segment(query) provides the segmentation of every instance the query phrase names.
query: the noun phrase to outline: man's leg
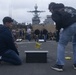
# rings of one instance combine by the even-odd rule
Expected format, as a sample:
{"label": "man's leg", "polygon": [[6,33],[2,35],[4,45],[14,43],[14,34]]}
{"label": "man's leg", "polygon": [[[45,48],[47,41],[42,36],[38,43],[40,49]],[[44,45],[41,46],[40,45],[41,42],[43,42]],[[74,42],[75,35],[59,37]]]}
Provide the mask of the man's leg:
{"label": "man's leg", "polygon": [[63,68],[65,60],[65,47],[68,43],[74,33],[74,31],[72,27],[68,27],[67,29],[63,30],[61,34],[60,35],[60,36],[57,49],[57,58],[56,65],[51,68],[58,71],[63,71]]}
{"label": "man's leg", "polygon": [[72,37],[73,33],[72,29],[71,31],[72,27],[68,27],[67,29],[63,30],[61,34],[60,33],[60,38],[58,43],[57,52],[57,62],[55,62],[59,65],[64,65],[65,59],[65,48],[68,43]]}
{"label": "man's leg", "polygon": [[11,50],[9,50],[6,52],[5,53],[2,57],[2,61],[10,63],[16,65],[21,65],[22,63],[21,58],[20,60],[19,55],[17,55],[15,51]]}

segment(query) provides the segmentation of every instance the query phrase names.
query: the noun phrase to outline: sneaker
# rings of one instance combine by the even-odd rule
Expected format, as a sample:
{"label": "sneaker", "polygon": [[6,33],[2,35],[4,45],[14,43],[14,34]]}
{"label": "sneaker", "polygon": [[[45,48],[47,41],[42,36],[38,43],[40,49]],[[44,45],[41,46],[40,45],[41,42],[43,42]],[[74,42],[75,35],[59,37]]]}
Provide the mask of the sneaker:
{"label": "sneaker", "polygon": [[50,68],[54,69],[53,70],[59,71],[63,71],[63,65],[58,65],[56,64]]}
{"label": "sneaker", "polygon": [[74,69],[76,69],[76,64],[73,65]]}

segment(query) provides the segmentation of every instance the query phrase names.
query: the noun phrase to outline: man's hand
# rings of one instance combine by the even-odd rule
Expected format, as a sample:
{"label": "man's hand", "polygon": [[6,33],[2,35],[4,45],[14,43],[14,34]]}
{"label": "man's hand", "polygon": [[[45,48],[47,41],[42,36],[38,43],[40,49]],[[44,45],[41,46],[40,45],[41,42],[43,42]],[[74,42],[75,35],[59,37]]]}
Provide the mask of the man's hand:
{"label": "man's hand", "polygon": [[16,48],[18,48],[18,46],[16,42],[15,43]]}

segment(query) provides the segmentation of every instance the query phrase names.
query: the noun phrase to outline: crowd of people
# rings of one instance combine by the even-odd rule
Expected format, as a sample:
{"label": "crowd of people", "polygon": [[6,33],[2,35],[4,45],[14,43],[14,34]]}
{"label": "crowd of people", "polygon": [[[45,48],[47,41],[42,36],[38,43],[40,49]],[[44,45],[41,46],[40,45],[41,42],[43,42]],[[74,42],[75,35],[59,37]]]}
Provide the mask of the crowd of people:
{"label": "crowd of people", "polygon": [[37,29],[35,31],[31,31],[33,30],[29,27],[27,27],[27,30],[21,29],[15,30],[17,29],[12,29],[12,33],[14,37],[15,41],[17,39],[29,40],[29,41],[33,40],[38,41],[40,39],[44,39],[45,43],[47,39],[48,40],[56,40],[56,32],[48,32],[45,28],[41,30]]}

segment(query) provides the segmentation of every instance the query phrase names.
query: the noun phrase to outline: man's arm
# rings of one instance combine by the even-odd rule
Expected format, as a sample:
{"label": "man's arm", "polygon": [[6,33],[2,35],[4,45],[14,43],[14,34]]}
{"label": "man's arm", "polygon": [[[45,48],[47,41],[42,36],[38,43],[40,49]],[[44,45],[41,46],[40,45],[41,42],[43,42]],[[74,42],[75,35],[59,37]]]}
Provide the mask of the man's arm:
{"label": "man's arm", "polygon": [[6,44],[7,48],[13,50],[19,55],[19,53],[15,45],[11,32],[6,31],[4,36],[4,40]]}
{"label": "man's arm", "polygon": [[59,38],[60,30],[56,30],[56,42],[59,42]]}

